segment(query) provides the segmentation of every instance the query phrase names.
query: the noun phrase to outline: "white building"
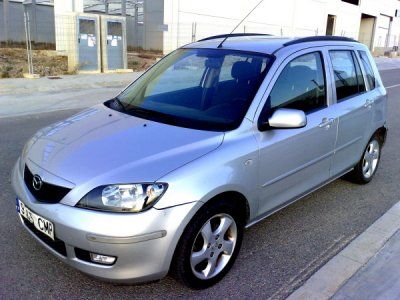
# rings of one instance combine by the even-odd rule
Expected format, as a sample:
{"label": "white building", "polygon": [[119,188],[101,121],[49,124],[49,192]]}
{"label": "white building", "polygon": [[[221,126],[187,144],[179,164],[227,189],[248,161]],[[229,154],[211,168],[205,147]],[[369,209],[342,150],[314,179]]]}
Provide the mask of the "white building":
{"label": "white building", "polygon": [[[235,32],[247,32],[268,33],[273,35],[294,37],[299,36],[326,35],[335,35],[352,37],[366,44],[374,51],[380,51],[399,45],[400,29],[400,0],[264,0],[258,7]],[[182,45],[198,39],[217,34],[229,33],[242,18],[260,1],[257,0],[144,0],[144,49],[161,49],[166,53]]]}

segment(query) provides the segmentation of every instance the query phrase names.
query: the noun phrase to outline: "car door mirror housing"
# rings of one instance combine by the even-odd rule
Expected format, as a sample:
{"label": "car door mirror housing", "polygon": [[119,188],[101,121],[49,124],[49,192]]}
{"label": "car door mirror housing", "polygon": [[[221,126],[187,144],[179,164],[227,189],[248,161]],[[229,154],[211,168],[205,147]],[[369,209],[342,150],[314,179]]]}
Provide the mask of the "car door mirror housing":
{"label": "car door mirror housing", "polygon": [[303,111],[295,109],[279,108],[270,116],[266,122],[261,122],[258,128],[262,131],[269,129],[292,129],[305,127],[307,124],[307,119],[305,114]]}

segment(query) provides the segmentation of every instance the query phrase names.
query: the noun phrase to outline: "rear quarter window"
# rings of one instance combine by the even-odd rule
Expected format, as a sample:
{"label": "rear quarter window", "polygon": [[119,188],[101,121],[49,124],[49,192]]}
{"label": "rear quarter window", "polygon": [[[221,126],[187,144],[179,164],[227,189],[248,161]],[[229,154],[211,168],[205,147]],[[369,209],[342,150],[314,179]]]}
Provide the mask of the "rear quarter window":
{"label": "rear quarter window", "polygon": [[361,63],[363,64],[364,69],[366,73],[367,80],[369,84],[369,86],[371,90],[375,89],[376,85],[376,80],[374,72],[370,61],[368,55],[366,51],[358,51],[361,59]]}

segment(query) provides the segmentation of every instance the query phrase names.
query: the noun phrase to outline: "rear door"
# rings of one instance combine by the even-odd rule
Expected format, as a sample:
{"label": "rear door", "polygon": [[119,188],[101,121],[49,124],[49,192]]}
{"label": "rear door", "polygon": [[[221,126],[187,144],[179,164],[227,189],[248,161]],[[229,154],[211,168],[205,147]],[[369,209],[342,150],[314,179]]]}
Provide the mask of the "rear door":
{"label": "rear door", "polygon": [[314,50],[305,50],[292,55],[284,61],[278,70],[271,90],[267,91],[268,97],[263,110],[270,116],[277,108],[290,108],[303,110],[307,117],[307,124],[304,128],[292,129],[270,129],[266,131],[257,133],[260,155],[259,178],[260,192],[259,215],[265,215],[280,207],[285,205],[302,195],[312,190],[329,179],[330,169],[332,161],[337,128],[337,122],[332,116],[332,110],[329,104],[331,95],[329,88],[330,84],[325,75],[325,62],[322,49],[318,48]]}
{"label": "rear door", "polygon": [[333,106],[334,110],[335,116],[339,120],[338,127],[338,132],[333,165],[332,166],[332,177],[346,171],[358,162],[368,141],[371,128],[373,100],[369,98],[366,89],[365,79],[362,73],[357,53],[351,49],[330,49],[329,54],[331,66],[331,70],[334,81],[333,91],[336,102]]}
{"label": "rear door", "polygon": [[366,138],[369,139],[377,128],[379,128],[386,123],[387,105],[387,96],[386,91],[382,88],[383,86],[380,79],[378,71],[376,68],[373,58],[367,49],[357,51],[360,59],[360,63],[363,69],[364,76],[366,80],[368,92],[367,93],[368,99],[371,104],[372,108],[372,117],[371,130]]}

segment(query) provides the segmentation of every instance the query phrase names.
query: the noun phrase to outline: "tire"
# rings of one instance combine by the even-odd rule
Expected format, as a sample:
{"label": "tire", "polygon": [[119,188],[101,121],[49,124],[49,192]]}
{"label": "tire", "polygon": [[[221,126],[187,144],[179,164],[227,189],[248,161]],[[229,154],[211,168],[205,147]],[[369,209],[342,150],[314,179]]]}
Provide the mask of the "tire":
{"label": "tire", "polygon": [[[171,267],[171,275],[176,279],[185,285],[193,289],[202,289],[210,287],[222,279],[227,273],[233,265],[241,246],[245,221],[240,206],[234,206],[235,201],[223,199],[214,199],[217,200],[205,204],[195,215],[185,229],[181,237],[176,249]],[[215,264],[215,269],[209,267]],[[224,234],[222,229],[227,228]],[[218,233],[221,233],[218,238]]]}
{"label": "tire", "polygon": [[375,134],[370,140],[367,145],[364,151],[360,160],[354,168],[348,175],[348,177],[352,182],[360,184],[366,184],[370,182],[375,174],[378,168],[380,160],[382,148],[382,142],[380,138]]}

